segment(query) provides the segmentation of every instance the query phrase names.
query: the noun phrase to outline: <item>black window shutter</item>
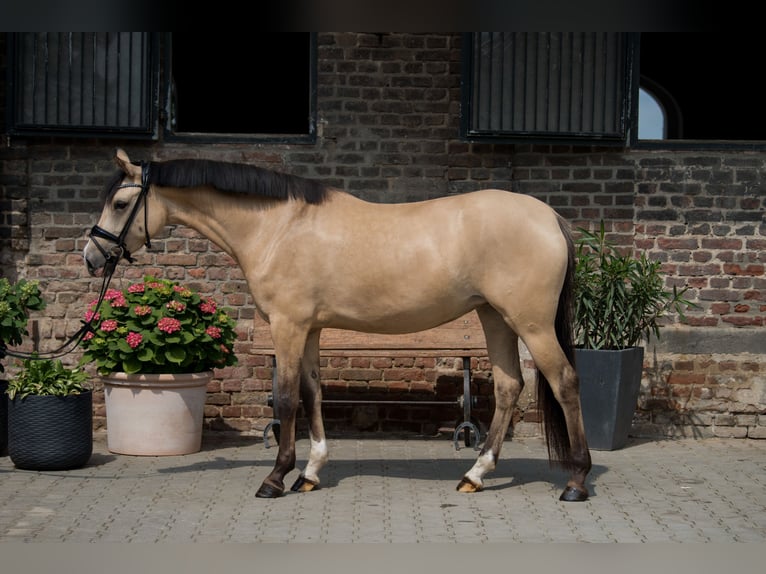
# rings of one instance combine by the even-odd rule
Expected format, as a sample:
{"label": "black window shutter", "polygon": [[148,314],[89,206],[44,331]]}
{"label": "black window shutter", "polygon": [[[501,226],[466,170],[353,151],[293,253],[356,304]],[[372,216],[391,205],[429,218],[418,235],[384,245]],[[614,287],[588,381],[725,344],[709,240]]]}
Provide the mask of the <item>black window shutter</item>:
{"label": "black window shutter", "polygon": [[464,38],[464,67],[463,76],[462,131],[465,138],[478,140],[485,139],[512,141],[551,140],[601,140],[605,142],[626,142],[629,124],[630,91],[634,38],[626,33],[542,33],[486,32],[466,34]]}
{"label": "black window shutter", "polygon": [[148,32],[82,33],[65,32],[61,33],[20,33],[12,35],[9,62],[11,66],[9,132],[15,134],[108,135],[151,137],[157,133],[157,63],[158,41],[156,35]]}

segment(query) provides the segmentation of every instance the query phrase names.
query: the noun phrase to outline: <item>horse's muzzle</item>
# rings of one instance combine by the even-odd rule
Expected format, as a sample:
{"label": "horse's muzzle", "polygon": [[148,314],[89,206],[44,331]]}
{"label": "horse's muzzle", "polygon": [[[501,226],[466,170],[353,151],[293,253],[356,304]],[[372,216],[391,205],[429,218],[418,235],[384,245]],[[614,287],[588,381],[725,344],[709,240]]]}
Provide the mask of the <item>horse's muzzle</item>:
{"label": "horse's muzzle", "polygon": [[103,275],[105,269],[104,265],[96,266],[84,255],[83,258],[84,258],[87,270],[90,276],[99,277]]}
{"label": "horse's muzzle", "polygon": [[104,271],[104,267],[96,268],[92,266],[93,265],[88,264],[88,270],[89,274],[93,277],[99,277],[103,276]]}

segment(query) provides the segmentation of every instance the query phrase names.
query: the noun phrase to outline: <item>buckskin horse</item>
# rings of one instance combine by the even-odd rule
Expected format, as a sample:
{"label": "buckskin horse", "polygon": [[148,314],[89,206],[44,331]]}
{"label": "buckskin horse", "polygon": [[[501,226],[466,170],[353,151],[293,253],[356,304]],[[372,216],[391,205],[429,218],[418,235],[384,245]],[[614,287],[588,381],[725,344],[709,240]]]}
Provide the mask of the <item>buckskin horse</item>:
{"label": "buckskin horse", "polygon": [[543,417],[549,459],[571,472],[560,500],[581,501],[589,497],[585,482],[591,466],[580,406],[578,379],[573,364],[571,305],[574,253],[570,227],[553,209],[535,198],[493,188],[412,203],[374,204],[320,182],[244,164],[195,159],[132,163],[126,153],[118,148],[115,159],[119,170],[107,187],[106,199],[98,224],[92,228],[83,255],[89,274],[99,277],[148,241],[167,225],[183,225],[195,229],[229,254],[241,266],[258,313],[269,323],[277,359],[278,409],[282,425],[276,463],[257,491],[257,497],[272,498],[284,494],[284,476],[295,468],[296,412],[301,399],[309,422],[310,457],[291,490],[305,492],[320,485],[319,472],[329,458],[322,417],[319,360],[320,330],[332,328],[389,334],[414,332],[438,326],[476,309],[484,331],[493,374],[495,407],[487,435],[476,460],[457,485],[458,492],[481,492],[486,474],[495,468],[515,405],[523,386],[518,346],[521,337],[537,368],[538,401]]}

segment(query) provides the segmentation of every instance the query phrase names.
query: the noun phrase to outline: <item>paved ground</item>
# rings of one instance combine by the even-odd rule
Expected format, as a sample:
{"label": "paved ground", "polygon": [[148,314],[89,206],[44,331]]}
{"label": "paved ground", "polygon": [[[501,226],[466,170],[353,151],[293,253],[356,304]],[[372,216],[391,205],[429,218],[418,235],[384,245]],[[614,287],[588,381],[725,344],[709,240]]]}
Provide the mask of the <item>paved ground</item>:
{"label": "paved ground", "polygon": [[[331,438],[330,462],[322,474],[323,488],[308,494],[289,493],[277,500],[255,499],[255,492],[273,464],[277,448],[266,449],[259,437],[205,436],[202,452],[179,457],[133,457],[108,453],[104,434],[97,434],[92,459],[84,469],[62,472],[35,472],[16,470],[8,457],[0,458],[0,542],[287,542],[351,543],[448,542],[766,542],[766,441],[724,439],[633,441],[621,451],[592,451],[594,465],[589,486],[593,495],[586,503],[564,503],[557,501],[567,475],[548,466],[544,442],[538,438],[507,440],[498,469],[488,477],[485,492],[472,495],[458,494],[454,488],[477,454],[465,446],[456,451],[450,438],[393,438],[387,437]],[[308,450],[307,439],[298,443],[298,464],[302,467]],[[288,486],[297,475],[297,470],[288,477]]]}

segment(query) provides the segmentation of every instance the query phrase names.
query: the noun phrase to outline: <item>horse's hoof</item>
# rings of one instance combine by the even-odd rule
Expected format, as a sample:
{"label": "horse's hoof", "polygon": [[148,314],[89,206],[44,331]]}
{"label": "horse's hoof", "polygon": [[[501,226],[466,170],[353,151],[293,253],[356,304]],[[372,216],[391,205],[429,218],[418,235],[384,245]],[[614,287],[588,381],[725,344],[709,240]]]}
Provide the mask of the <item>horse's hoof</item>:
{"label": "horse's hoof", "polygon": [[303,475],[301,474],[296,480],[292,486],[290,491],[297,492],[309,492],[317,488],[318,488],[319,483],[308,479]]}
{"label": "horse's hoof", "polygon": [[560,498],[561,501],[572,502],[581,502],[587,500],[589,496],[587,490],[574,487],[568,485],[561,495]]}
{"label": "horse's hoof", "polygon": [[282,496],[285,488],[280,488],[273,485],[268,484],[264,482],[256,493],[256,498],[278,498]]}
{"label": "horse's hoof", "polygon": [[479,485],[475,484],[471,481],[464,477],[460,482],[456,488],[458,492],[470,493],[481,492],[483,489],[483,485]]}

